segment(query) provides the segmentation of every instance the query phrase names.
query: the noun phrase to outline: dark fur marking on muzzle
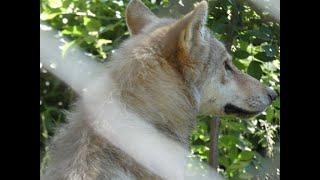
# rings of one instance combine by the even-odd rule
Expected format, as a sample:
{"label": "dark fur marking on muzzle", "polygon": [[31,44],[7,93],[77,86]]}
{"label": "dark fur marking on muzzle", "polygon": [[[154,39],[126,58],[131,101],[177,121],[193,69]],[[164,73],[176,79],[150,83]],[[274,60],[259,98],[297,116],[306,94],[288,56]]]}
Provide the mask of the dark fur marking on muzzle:
{"label": "dark fur marking on muzzle", "polygon": [[225,113],[227,114],[231,114],[241,117],[248,117],[253,116],[259,113],[258,111],[248,111],[234,105],[230,104],[226,104],[224,108]]}

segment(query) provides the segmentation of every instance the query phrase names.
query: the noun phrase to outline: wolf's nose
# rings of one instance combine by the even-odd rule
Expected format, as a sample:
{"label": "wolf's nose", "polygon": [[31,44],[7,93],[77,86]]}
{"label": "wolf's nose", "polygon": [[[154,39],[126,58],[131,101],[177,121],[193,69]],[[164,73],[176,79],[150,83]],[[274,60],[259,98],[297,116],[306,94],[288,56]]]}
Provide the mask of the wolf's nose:
{"label": "wolf's nose", "polygon": [[268,96],[271,101],[271,102],[275,100],[278,95],[276,91],[272,90],[271,88],[267,88],[268,94]]}

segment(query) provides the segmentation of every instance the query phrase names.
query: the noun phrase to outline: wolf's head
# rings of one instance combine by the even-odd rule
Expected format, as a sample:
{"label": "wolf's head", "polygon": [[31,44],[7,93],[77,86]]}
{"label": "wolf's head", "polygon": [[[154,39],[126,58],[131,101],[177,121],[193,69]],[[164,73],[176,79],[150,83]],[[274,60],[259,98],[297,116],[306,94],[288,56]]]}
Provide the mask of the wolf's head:
{"label": "wolf's head", "polygon": [[213,36],[211,31],[205,27],[207,16],[208,7],[205,1],[201,2],[193,11],[178,20],[157,17],[139,0],[131,0],[127,8],[126,15],[127,25],[132,36],[132,38],[143,39],[145,45],[152,47],[150,52],[142,51],[141,57],[146,57],[151,55],[155,56],[169,64],[182,78],[187,87],[191,89],[196,100],[199,110],[202,114],[222,116],[227,115],[234,115],[240,117],[249,117],[257,114],[263,111],[277,96],[276,92],[265,86],[257,80],[242,72],[235,67],[232,62],[232,58],[228,53],[224,45]]}

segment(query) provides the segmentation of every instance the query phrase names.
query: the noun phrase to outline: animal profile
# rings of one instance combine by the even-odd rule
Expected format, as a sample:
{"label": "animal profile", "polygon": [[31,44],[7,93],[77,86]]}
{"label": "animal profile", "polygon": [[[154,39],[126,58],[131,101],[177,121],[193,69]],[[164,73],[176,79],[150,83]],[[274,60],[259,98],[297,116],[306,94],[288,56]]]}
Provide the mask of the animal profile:
{"label": "animal profile", "polygon": [[[150,124],[167,137],[184,147],[188,147],[191,131],[195,128],[197,114],[220,116],[235,116],[245,118],[257,115],[270,105],[277,95],[275,91],[265,86],[259,81],[237,69],[232,63],[232,58],[226,49],[223,43],[214,37],[212,32],[206,26],[208,7],[207,2],[203,1],[196,6],[194,10],[179,19],[169,18],[159,18],[154,14],[139,0],[131,0],[126,9],[126,22],[131,36],[113,53],[106,69],[110,74],[118,95],[118,102],[137,115],[144,121]],[[56,134],[51,142],[50,151],[51,160],[42,179],[61,180],[95,180],[118,179],[163,179],[137,162],[131,157],[99,134],[89,123],[92,117],[87,115],[86,109],[81,100],[77,101],[75,112],[71,112],[67,122]]]}

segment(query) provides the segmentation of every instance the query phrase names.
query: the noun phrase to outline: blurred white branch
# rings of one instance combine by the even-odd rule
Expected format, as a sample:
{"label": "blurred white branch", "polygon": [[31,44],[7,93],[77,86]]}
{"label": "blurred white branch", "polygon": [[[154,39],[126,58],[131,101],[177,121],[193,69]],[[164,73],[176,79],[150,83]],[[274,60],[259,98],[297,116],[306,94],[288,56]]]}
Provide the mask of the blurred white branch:
{"label": "blurred white branch", "polygon": [[59,37],[57,32],[53,31],[50,27],[40,23],[40,60],[43,66],[53,74],[70,86],[71,88],[79,94],[91,81],[97,77],[102,73],[104,68],[103,65],[96,62],[90,57],[85,55],[80,49],[75,47],[70,47],[63,57],[61,47],[64,45],[62,37]]}

